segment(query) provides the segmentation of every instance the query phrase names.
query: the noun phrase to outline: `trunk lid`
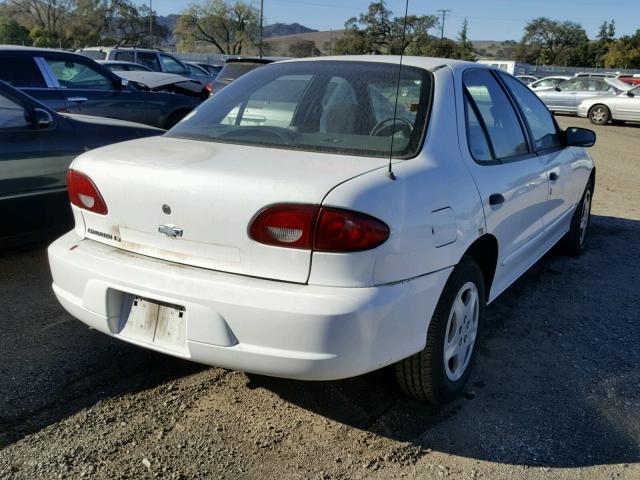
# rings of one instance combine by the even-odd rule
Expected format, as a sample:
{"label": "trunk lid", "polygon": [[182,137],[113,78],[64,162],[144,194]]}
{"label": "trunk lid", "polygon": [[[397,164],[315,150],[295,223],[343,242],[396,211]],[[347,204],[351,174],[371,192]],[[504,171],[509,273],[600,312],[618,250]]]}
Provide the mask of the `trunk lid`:
{"label": "trunk lid", "polygon": [[367,172],[388,165],[386,159],[314,153],[279,149],[243,146],[163,137],[154,137],[110,146],[86,153],[74,161],[72,168],[89,176],[98,188],[107,205],[108,212],[105,216],[82,210],[87,238],[133,252],[182,264],[245,275],[302,283],[307,282],[311,259],[310,251],[267,246],[251,240],[247,233],[252,218],[266,206],[278,203],[320,204],[327,193],[336,185]]}

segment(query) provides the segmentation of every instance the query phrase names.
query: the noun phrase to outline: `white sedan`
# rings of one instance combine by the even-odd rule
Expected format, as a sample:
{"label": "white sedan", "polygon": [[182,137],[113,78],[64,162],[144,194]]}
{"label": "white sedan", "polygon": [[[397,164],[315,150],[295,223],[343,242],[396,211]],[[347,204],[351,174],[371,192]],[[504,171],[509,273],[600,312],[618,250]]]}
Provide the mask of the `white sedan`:
{"label": "white sedan", "polygon": [[414,57],[405,58],[400,70],[397,57],[357,56],[281,62],[255,70],[221,91],[163,136],[124,143],[88,152],[74,160],[67,178],[76,227],[49,247],[54,293],[67,311],[94,329],[133,344],[210,365],[287,378],[321,380],[351,377],[394,364],[401,388],[412,397],[444,403],[462,391],[470,373],[487,304],[491,302],[559,241],[574,255],[584,249],[595,178],[594,164],[584,149],[596,141],[592,131],[574,128],[562,132],[545,106],[526,86],[506,73],[473,63]]}
{"label": "white sedan", "polygon": [[578,116],[583,117],[588,117],[593,124],[600,125],[607,125],[610,121],[617,122],[640,122],[640,90],[639,86],[613,97],[600,97],[590,98],[582,101],[578,107]]}

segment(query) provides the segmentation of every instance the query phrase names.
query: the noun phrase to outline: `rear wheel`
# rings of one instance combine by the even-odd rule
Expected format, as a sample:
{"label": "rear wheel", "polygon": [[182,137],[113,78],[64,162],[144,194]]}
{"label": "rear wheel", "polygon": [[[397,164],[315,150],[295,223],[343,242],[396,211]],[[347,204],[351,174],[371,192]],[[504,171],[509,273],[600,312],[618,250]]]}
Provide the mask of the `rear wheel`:
{"label": "rear wheel", "polygon": [[591,123],[598,125],[604,125],[608,124],[611,118],[611,113],[608,107],[604,105],[594,105],[589,112],[589,116]]}
{"label": "rear wheel", "polygon": [[435,403],[445,403],[456,397],[464,388],[469,377],[475,356],[477,340],[484,315],[485,301],[484,281],[481,269],[471,257],[464,257],[452,273],[442,293],[428,328],[426,346],[422,351],[396,364],[396,376],[401,389],[408,395],[419,400]]}
{"label": "rear wheel", "polygon": [[170,129],[174,126],[186,116],[189,112],[189,111],[184,110],[182,111],[178,111],[171,114],[168,118],[165,124],[164,128],[168,130],[169,129]]}
{"label": "rear wheel", "polygon": [[592,203],[594,181],[590,180],[583,194],[581,201],[576,208],[571,222],[571,226],[569,231],[562,240],[561,246],[564,253],[571,256],[578,256],[585,250],[588,229],[590,222],[591,207]]}

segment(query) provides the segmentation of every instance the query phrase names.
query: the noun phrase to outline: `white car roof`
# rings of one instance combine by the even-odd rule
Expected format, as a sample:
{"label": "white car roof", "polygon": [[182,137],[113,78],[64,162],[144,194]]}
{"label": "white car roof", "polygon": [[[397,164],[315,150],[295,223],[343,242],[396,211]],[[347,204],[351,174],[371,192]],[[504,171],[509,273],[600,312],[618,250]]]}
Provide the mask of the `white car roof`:
{"label": "white car roof", "polygon": [[[433,70],[439,67],[448,66],[455,69],[460,68],[467,68],[473,66],[480,68],[490,68],[489,66],[472,62],[450,59],[431,57],[403,56],[402,61],[403,65],[416,67],[428,70]],[[308,61],[333,61],[356,62],[365,62],[386,63],[398,65],[400,61],[401,56],[381,55],[345,55],[343,56],[334,56],[293,59],[277,63]]]}

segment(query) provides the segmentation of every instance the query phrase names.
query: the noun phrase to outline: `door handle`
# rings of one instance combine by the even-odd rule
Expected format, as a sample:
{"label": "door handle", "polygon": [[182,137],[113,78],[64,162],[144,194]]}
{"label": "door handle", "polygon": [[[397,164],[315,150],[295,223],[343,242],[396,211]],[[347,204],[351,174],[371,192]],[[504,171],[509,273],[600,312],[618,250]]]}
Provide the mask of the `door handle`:
{"label": "door handle", "polygon": [[503,195],[498,193],[490,195],[489,200],[489,204],[492,206],[500,205],[500,204],[504,203],[505,199]]}
{"label": "door handle", "polygon": [[559,175],[557,172],[553,171],[549,173],[549,180],[552,181],[556,181],[559,179]]}
{"label": "door handle", "polygon": [[68,97],[66,100],[69,102],[78,103],[82,103],[88,101],[88,98],[84,97],[77,96],[75,97]]}

